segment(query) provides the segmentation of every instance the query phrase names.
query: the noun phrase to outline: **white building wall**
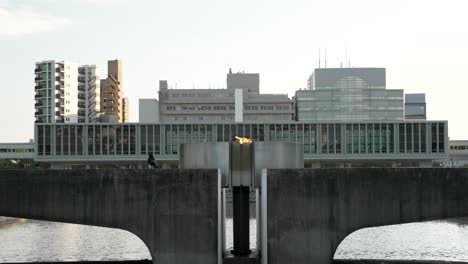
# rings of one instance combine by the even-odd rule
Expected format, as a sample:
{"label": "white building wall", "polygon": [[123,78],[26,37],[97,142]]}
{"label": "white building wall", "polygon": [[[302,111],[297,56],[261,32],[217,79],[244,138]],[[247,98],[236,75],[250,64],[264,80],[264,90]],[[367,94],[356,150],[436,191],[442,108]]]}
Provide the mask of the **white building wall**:
{"label": "white building wall", "polygon": [[155,99],[139,99],[139,122],[142,123],[159,123],[159,102]]}
{"label": "white building wall", "polygon": [[[66,123],[77,123],[78,121],[78,65],[77,63],[65,61],[64,64],[64,81],[65,85],[64,88],[65,94],[64,98],[65,102],[64,121]],[[56,73],[57,76],[60,73]]]}
{"label": "white building wall", "polygon": [[235,89],[235,122],[238,123],[243,122],[243,89]]}

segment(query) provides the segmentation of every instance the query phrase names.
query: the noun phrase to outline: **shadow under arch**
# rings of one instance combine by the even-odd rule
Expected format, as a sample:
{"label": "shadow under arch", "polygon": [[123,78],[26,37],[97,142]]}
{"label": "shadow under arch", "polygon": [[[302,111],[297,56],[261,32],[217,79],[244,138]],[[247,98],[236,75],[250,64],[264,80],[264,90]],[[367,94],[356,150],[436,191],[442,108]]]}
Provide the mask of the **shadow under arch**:
{"label": "shadow under arch", "polygon": [[[151,253],[148,247],[140,237],[130,231],[118,228],[114,228],[40,220],[32,219],[8,218],[4,225],[0,221],[0,236],[2,237],[0,257],[1,262],[37,262],[52,261],[56,262],[65,261],[138,261],[138,263],[151,263],[152,259]],[[22,254],[17,254],[19,250]]]}
{"label": "shadow under arch", "polygon": [[[342,263],[351,263],[356,260],[372,263],[383,260],[388,261],[437,261],[441,262],[450,261],[460,261],[460,258],[464,258],[468,257],[468,218],[464,217],[458,218],[444,218],[437,220],[424,221],[366,227],[353,231],[342,239],[334,250],[333,263],[337,264]],[[460,237],[460,232],[467,234],[466,239],[459,241]],[[453,243],[453,241],[458,241],[462,243]]]}

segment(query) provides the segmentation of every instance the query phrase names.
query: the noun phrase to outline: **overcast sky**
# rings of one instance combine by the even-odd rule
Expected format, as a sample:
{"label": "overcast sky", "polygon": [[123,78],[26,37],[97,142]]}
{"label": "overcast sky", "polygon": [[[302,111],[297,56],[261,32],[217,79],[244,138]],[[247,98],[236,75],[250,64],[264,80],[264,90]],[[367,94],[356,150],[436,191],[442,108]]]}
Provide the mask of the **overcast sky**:
{"label": "overcast sky", "polygon": [[138,122],[138,98],[157,98],[158,80],[165,79],[179,88],[210,88],[225,87],[225,77],[230,67],[233,71],[260,72],[261,93],[287,93],[292,96],[295,90],[306,87],[308,75],[318,66],[318,50],[327,48],[327,67],[338,67],[348,56],[352,67],[385,67],[387,71],[387,89],[405,89],[406,93],[421,92],[426,93],[429,120],[449,120],[449,136],[453,139],[468,139],[468,0],[429,1],[425,0],[392,0],[388,1],[366,0],[325,0],[321,1],[303,0],[267,0],[263,1],[247,0],[226,1],[216,0],[0,0],[0,142],[15,142],[26,141],[33,137],[34,109],[34,62],[48,59],[70,60],[85,64],[99,64],[105,74],[108,59],[122,59],[124,64],[124,90],[131,102],[130,117],[132,122]]}

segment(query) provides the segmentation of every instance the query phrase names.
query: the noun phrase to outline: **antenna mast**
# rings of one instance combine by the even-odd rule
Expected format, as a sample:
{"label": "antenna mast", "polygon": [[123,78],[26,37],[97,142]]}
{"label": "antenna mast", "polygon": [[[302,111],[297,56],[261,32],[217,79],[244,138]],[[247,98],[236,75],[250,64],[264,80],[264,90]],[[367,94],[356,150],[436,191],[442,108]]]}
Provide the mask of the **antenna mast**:
{"label": "antenna mast", "polygon": [[319,68],[321,68],[321,50],[319,47]]}

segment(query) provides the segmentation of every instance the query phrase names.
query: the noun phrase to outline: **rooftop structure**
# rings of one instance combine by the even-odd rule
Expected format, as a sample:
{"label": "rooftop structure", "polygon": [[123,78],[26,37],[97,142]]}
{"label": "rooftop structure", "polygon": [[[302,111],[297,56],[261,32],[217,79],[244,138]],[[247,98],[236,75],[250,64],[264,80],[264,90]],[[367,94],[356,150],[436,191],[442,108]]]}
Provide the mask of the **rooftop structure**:
{"label": "rooftop structure", "polygon": [[426,120],[426,106],[425,95],[424,93],[421,93],[417,94],[405,94],[405,119],[424,120]]}
{"label": "rooftop structure", "polygon": [[386,90],[386,77],[385,68],[316,68],[308,81],[308,89],[296,91],[295,99],[296,117],[297,121],[401,121],[404,119],[403,108],[403,90],[399,89]]}

